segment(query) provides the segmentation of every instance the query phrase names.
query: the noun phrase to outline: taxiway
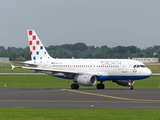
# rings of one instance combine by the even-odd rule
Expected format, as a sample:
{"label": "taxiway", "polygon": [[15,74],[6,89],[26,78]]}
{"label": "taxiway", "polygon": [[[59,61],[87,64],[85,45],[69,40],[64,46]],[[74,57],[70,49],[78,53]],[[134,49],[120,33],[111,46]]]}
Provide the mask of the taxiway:
{"label": "taxiway", "polygon": [[77,90],[67,89],[55,89],[25,88],[0,88],[0,107],[5,107],[26,108],[118,108],[139,109],[160,109],[160,90],[158,89],[154,90],[133,89],[135,90],[117,89],[106,89],[102,90],[92,89],[81,89]]}

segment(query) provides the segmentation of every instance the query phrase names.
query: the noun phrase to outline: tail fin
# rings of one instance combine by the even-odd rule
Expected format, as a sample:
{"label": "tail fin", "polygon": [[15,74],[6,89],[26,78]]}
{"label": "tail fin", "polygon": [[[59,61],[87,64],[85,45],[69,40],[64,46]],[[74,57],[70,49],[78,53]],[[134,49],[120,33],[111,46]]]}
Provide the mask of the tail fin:
{"label": "tail fin", "polygon": [[31,59],[35,61],[40,60],[41,61],[45,59],[46,61],[46,59],[50,59],[51,58],[47,51],[46,50],[42,43],[37,35],[34,30],[27,30],[27,32],[29,43],[30,51]]}

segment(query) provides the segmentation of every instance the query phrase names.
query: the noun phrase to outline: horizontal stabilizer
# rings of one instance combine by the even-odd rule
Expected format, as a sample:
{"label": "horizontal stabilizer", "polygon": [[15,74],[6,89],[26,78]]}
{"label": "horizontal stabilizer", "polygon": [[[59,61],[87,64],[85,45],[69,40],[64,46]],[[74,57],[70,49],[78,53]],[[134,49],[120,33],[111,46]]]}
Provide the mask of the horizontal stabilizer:
{"label": "horizontal stabilizer", "polygon": [[11,64],[12,70],[16,67],[17,68],[22,68],[22,66],[15,66]]}

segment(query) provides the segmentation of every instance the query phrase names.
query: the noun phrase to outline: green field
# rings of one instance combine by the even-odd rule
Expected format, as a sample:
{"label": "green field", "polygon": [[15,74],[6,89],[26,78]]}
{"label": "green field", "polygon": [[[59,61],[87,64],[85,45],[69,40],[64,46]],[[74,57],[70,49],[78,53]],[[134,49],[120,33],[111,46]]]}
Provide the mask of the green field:
{"label": "green field", "polygon": [[153,64],[149,63],[145,65],[153,72],[151,73],[160,73],[160,63],[151,63]]}
{"label": "green field", "polygon": [[160,110],[155,110],[135,109],[93,109],[70,109],[48,108],[49,109],[45,108],[43,109],[41,108],[0,108],[0,119],[3,120],[128,120],[126,119],[133,120],[160,120]]}
{"label": "green field", "polygon": [[0,68],[0,73],[18,73],[16,72],[21,73],[31,73],[35,72],[33,70],[18,68],[16,68],[12,70],[11,64],[15,65],[16,66],[23,66],[23,64],[11,63],[9,62],[7,63],[4,62],[0,64],[1,65]]}
{"label": "green field", "polygon": [[[48,75],[0,75],[0,88],[4,88],[6,84],[7,89],[8,88],[70,88],[70,86],[73,82],[72,80],[64,79],[59,78],[50,76]],[[144,80],[137,80],[134,85],[134,89],[160,89],[160,76],[158,75],[154,75]],[[106,89],[128,89],[128,87],[126,87],[118,85],[117,84],[110,81],[103,82],[105,83]],[[96,86],[87,87],[83,86],[80,86],[80,88],[95,88],[96,90]]]}

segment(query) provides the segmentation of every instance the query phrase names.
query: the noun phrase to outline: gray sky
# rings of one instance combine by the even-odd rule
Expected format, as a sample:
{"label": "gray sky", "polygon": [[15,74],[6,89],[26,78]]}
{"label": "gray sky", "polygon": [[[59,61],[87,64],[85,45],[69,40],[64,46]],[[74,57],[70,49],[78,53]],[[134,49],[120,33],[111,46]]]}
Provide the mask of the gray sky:
{"label": "gray sky", "polygon": [[45,46],[53,45],[72,44],[79,42],[82,42],[89,46],[93,45],[96,46],[101,46],[106,45],[109,47],[114,47],[119,45],[123,46],[127,46],[134,45],[141,48],[145,48],[156,45],[160,45],[160,0],[0,0],[0,46],[11,47],[27,47],[28,43],[26,29],[34,29]]}

